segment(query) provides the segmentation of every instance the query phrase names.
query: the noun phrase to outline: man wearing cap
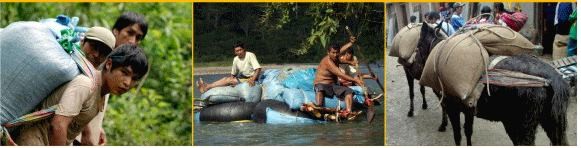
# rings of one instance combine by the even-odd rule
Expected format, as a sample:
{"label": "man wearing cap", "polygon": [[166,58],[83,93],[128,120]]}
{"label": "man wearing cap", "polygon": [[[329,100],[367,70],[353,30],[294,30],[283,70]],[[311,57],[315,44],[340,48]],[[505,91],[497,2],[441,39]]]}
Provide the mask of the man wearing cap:
{"label": "man wearing cap", "polygon": [[[118,17],[114,24],[112,28],[112,32],[115,37],[115,47],[118,47],[124,44],[128,44],[137,45],[144,39],[147,34],[148,30],[148,24],[145,19],[145,17],[141,14],[133,12],[125,12]],[[80,144],[85,145],[94,145],[92,144],[101,145],[105,145],[107,142],[105,130],[102,126],[104,117],[106,112],[106,109],[108,105],[109,95],[105,95],[105,106],[104,104],[105,111],[99,113],[88,125],[92,130],[98,132],[93,132],[90,139],[81,140],[82,136],[83,135],[79,135],[76,139]]]}
{"label": "man wearing cap", "polygon": [[465,20],[462,16],[463,7],[465,4],[458,3],[454,3],[453,6],[453,14],[451,18],[451,23],[453,27],[456,31],[465,25]]}
{"label": "man wearing cap", "polygon": [[105,28],[101,27],[92,27],[87,31],[83,40],[81,40],[81,50],[84,52],[85,56],[91,63],[95,68],[104,62],[107,55],[112,52],[115,47],[116,43],[115,37],[112,32]]}
{"label": "man wearing cap", "polygon": [[[103,97],[101,72],[95,72],[93,79],[84,74],[78,75],[70,81],[62,85],[53,91],[41,104],[38,109],[45,109],[52,106],[58,106],[53,117],[38,121],[31,124],[22,126],[16,133],[14,141],[19,145],[70,145],[73,139],[82,132],[89,133],[94,131],[85,131],[91,128],[84,128],[98,113],[103,111],[104,98]],[[94,66],[106,61],[108,54],[112,52],[115,46],[115,38],[111,31],[102,27],[92,27],[87,32],[81,42],[81,48],[86,58],[90,63],[89,69],[97,71]]]}

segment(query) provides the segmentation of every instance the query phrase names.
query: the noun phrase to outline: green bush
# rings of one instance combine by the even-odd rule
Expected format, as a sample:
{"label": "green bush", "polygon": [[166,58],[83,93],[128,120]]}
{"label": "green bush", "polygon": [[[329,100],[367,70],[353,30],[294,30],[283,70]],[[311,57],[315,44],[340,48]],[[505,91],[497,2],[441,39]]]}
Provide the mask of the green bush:
{"label": "green bush", "polygon": [[132,11],[144,14],[149,25],[149,31],[141,45],[152,65],[150,73],[139,93],[134,90],[120,96],[111,96],[104,124],[108,139],[108,145],[191,145],[191,118],[192,114],[191,110],[192,86],[191,82],[192,44],[192,3],[187,3],[0,3],[0,29],[15,21],[36,21],[46,18],[53,18],[60,14],[71,16],[76,16],[80,18],[79,26],[102,26],[110,29],[121,12]]}

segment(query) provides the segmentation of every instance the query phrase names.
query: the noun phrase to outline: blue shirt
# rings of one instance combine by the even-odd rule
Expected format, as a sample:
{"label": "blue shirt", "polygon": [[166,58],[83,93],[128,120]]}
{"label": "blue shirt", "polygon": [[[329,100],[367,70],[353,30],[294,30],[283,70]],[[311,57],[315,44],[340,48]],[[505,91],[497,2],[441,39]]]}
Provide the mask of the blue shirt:
{"label": "blue shirt", "polygon": [[[442,28],[445,33],[449,36],[453,35],[456,32],[452,25],[451,25],[448,23],[444,21],[445,22],[442,22]],[[442,21],[438,21],[440,22],[436,22],[439,23]]]}
{"label": "blue shirt", "polygon": [[465,21],[464,18],[461,17],[461,16],[454,14],[453,16],[452,14],[451,21],[451,25],[453,26],[454,30],[458,30],[460,28],[465,25]]}

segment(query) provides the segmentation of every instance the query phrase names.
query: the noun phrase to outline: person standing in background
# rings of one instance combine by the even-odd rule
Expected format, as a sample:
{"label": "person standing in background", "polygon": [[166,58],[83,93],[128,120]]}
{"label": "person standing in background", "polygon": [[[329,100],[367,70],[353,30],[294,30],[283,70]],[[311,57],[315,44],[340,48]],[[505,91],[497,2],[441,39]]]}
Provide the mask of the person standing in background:
{"label": "person standing in background", "polygon": [[554,39],[553,46],[553,54],[552,56],[553,60],[559,59],[567,56],[567,45],[569,41],[569,31],[570,33],[572,23],[569,20],[569,16],[572,14],[573,10],[573,4],[571,3],[561,3],[561,2],[557,4],[554,23],[556,30],[555,41]]}
{"label": "person standing in background", "polygon": [[463,7],[465,4],[458,3],[454,3],[453,6],[453,10],[454,10],[453,14],[451,18],[451,23],[455,31],[459,29],[465,25],[465,19],[462,17]]}
{"label": "person standing in background", "polygon": [[567,50],[568,51],[567,56],[572,56],[577,55],[577,50],[576,52],[577,47],[576,40],[576,30],[577,26],[576,21],[576,8],[570,16],[569,21],[573,23],[572,24],[569,35],[570,36],[568,45]]}

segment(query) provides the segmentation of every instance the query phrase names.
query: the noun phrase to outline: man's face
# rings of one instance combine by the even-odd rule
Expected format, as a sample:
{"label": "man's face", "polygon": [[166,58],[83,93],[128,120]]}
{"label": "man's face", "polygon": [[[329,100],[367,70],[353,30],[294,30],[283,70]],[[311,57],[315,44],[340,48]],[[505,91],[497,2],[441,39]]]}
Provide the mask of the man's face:
{"label": "man's face", "polygon": [[458,8],[457,6],[456,12],[459,14],[463,12],[463,6],[459,6]]}
{"label": "man's face", "polygon": [[339,57],[341,58],[341,59],[349,61],[353,60],[353,58],[352,54],[347,52],[348,53],[346,53]]}
{"label": "man's face", "polygon": [[338,60],[338,58],[339,50],[337,49],[331,48],[333,49],[328,50],[328,55],[331,60],[335,62],[339,61]]}
{"label": "man's face", "polygon": [[120,95],[125,93],[136,84],[137,81],[134,79],[133,74],[134,76],[133,71],[131,67],[130,66],[122,67],[118,67],[112,70],[110,70],[110,65],[108,61],[108,71],[103,74],[103,78],[105,82],[104,85],[109,91],[109,93],[117,95]]}
{"label": "man's face", "polygon": [[116,47],[117,47],[124,44],[132,44],[136,45],[139,44],[144,33],[142,32],[141,28],[138,24],[135,24],[128,26],[120,30],[114,29],[113,32],[116,38]]}
{"label": "man's face", "polygon": [[85,56],[94,67],[98,66],[103,62],[105,61],[106,55],[101,55],[98,51],[95,46],[92,45],[91,46],[89,42],[83,42],[82,49],[85,54]]}
{"label": "man's face", "polygon": [[235,48],[234,49],[235,55],[239,57],[240,58],[244,58],[245,56],[245,49],[241,47],[237,47]]}

